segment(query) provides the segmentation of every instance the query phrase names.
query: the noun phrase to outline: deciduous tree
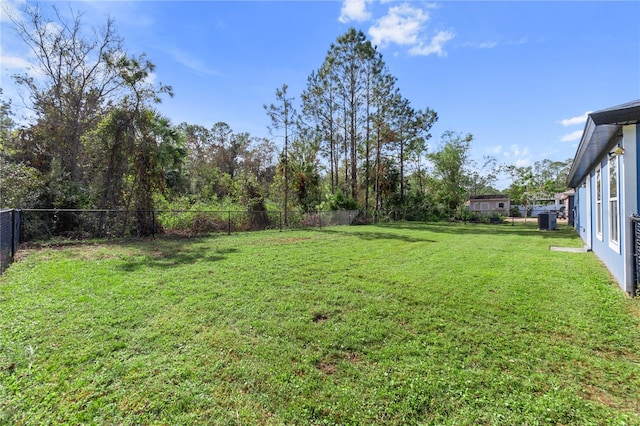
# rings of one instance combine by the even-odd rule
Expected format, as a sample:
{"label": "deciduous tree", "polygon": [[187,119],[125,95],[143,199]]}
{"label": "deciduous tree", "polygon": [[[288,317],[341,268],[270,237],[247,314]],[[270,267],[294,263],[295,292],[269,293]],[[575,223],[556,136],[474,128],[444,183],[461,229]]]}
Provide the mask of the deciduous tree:
{"label": "deciduous tree", "polygon": [[465,187],[471,142],[473,138],[472,134],[463,135],[451,131],[447,131],[442,135],[441,144],[438,150],[427,155],[433,166],[433,176],[438,179],[436,186],[436,199],[447,207],[449,214],[453,214],[457,209],[467,199],[467,193]]}
{"label": "deciduous tree", "polygon": [[[69,182],[69,187],[81,187],[85,172],[91,168],[84,161],[81,139],[84,133],[96,126],[109,103],[118,97],[118,89],[124,84],[116,68],[111,66],[114,58],[123,53],[123,42],[116,32],[113,20],[108,18],[103,27],[92,35],[88,35],[82,21],[82,15],[70,9],[70,18],[65,18],[56,5],[52,7],[54,18],[48,17],[39,5],[26,4],[23,16],[12,17],[15,30],[33,53],[35,72],[14,75],[15,80],[26,92],[37,119],[38,132],[48,154],[46,168],[52,182],[64,180]],[[68,194],[67,198],[71,201],[74,194]]]}

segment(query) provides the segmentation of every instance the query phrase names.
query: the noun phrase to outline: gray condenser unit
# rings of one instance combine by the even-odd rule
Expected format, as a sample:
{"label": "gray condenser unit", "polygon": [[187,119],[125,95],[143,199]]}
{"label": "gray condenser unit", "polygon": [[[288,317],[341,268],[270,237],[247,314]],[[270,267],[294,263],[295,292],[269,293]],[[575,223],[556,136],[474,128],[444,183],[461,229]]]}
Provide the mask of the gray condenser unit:
{"label": "gray condenser unit", "polygon": [[538,221],[538,230],[557,230],[557,218],[556,213],[539,213],[537,217]]}

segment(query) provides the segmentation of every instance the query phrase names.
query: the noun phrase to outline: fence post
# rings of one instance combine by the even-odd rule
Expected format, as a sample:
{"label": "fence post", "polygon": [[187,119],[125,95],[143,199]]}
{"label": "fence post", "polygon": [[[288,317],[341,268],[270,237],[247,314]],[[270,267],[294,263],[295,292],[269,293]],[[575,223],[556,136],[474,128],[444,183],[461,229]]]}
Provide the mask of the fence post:
{"label": "fence post", "polygon": [[11,258],[14,258],[16,250],[16,220],[17,210],[13,209],[11,211],[11,249],[10,247]]}
{"label": "fence post", "polygon": [[21,209],[20,211],[19,218],[19,240],[18,242],[19,244],[25,242],[24,237],[24,213]]}

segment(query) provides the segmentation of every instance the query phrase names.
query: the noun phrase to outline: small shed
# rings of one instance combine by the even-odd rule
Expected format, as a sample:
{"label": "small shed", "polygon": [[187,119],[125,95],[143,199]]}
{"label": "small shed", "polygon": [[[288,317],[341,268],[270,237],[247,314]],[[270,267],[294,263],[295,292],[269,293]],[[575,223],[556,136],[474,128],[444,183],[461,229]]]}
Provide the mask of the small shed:
{"label": "small shed", "polygon": [[509,215],[510,209],[510,201],[509,197],[501,194],[495,194],[491,195],[481,195],[473,196],[465,203],[469,211],[476,212],[485,215],[496,214]]}

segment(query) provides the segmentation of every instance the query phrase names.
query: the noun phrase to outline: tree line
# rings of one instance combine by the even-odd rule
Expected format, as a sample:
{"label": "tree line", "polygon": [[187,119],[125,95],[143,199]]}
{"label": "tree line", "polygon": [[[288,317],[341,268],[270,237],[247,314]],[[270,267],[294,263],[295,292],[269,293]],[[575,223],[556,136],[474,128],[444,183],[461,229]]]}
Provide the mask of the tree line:
{"label": "tree line", "polygon": [[122,209],[136,211],[139,232],[144,235],[159,227],[150,212],[159,207],[180,208],[232,206],[250,211],[283,210],[285,221],[290,210],[309,212],[320,209],[360,209],[364,214],[403,209],[408,218],[435,219],[454,216],[469,195],[500,192],[493,187],[500,173],[508,173],[513,182],[508,191],[515,202],[526,201],[547,192],[562,190],[570,162],[539,162],[532,168],[499,165],[493,158],[479,165],[470,158],[473,135],[449,131],[443,134],[437,147],[429,152],[430,132],[439,115],[426,105],[416,109],[402,94],[383,57],[362,31],[351,28],[331,45],[322,64],[309,74],[305,90],[296,98],[289,93],[287,83],[276,89],[273,102],[263,106],[271,122],[269,139],[234,131],[227,123],[219,122],[210,127],[187,123],[173,124],[155,108],[162,99],[174,95],[170,85],[155,83],[150,77],[156,67],[144,54],[130,55],[112,20],[107,18],[101,30],[88,35],[79,12],[65,18],[54,5],[49,16],[38,6],[26,5],[22,17],[13,17],[13,28],[33,53],[35,73],[27,70],[12,77],[24,93],[34,116],[25,123],[15,123],[10,100],[0,102],[0,162],[2,181],[0,204],[7,207]]}

